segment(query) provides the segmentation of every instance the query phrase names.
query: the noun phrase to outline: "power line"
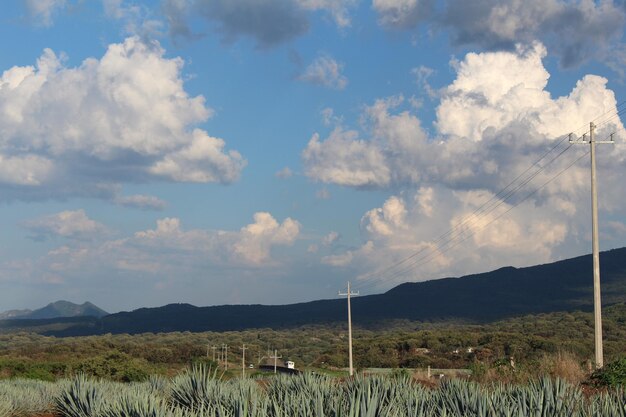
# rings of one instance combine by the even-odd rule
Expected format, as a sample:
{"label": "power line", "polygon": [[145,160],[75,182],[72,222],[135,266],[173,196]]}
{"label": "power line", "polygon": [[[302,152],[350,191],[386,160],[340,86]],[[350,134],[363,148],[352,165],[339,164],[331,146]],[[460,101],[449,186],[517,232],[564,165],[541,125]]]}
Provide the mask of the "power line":
{"label": "power line", "polygon": [[[459,223],[440,236],[432,243],[436,249],[428,248],[423,248],[410,256],[383,271],[378,273],[378,277],[371,276],[363,282],[364,286],[372,285],[376,285],[388,280],[385,276],[390,273],[396,276],[392,270],[409,260],[423,254],[425,254],[409,265],[413,265],[425,257],[431,256],[432,252],[428,254],[427,250],[430,249],[435,252],[440,251],[462,235],[467,228],[471,228],[474,224],[481,221],[504,204],[528,184],[549,166],[562,156],[566,151],[570,149],[571,145],[567,146],[545,164],[532,173],[520,183],[513,188],[507,191],[506,190],[533,167],[538,165],[538,163],[559,146],[568,137],[566,137],[547,152],[528,169],[526,170],[502,190],[488,201],[482,205],[471,214],[467,216]],[[504,195],[501,194],[506,191]]]}
{"label": "power line", "polygon": [[[478,216],[482,215],[485,217],[514,196],[520,190],[536,177],[561,156],[569,149],[571,145],[564,149],[555,157],[532,174],[511,190],[508,189],[516,182],[536,166],[562,144],[569,136],[564,136],[529,167],[481,206],[476,209],[473,213],[467,216],[457,225],[438,237],[434,242],[436,246],[435,251],[440,252],[441,247],[440,242],[448,238],[448,241],[443,244],[443,246],[447,245],[456,238],[455,233],[469,222],[473,222],[482,220]],[[382,269],[376,270],[361,276],[360,280],[364,287],[372,286],[376,286],[388,279],[380,278],[381,275],[394,274],[392,271],[432,248],[424,247],[399,261]],[[626,111],[626,107],[623,107],[626,103],[626,99],[615,106],[618,111],[598,123],[598,126],[606,124]],[[595,118],[595,122],[613,111],[612,109]],[[584,125],[574,131],[579,131],[585,127]],[[491,206],[493,202],[499,200],[495,206]],[[503,198],[502,193],[506,193]]]}
{"label": "power line", "polygon": [[[374,287],[384,282],[389,280],[389,274],[395,277],[397,275],[394,270],[425,252],[425,255],[410,264],[409,269],[418,262],[427,257],[432,257],[434,253],[441,252],[441,249],[449,245],[460,236],[459,230],[465,226],[480,221],[508,200],[511,200],[514,195],[528,184],[569,149],[570,145],[561,151],[549,161],[541,166],[538,165],[562,144],[569,136],[564,136],[529,167],[497,193],[479,207],[471,214],[467,216],[457,225],[438,237],[433,243],[436,248],[429,247],[425,247],[419,250],[397,262],[387,267],[368,273],[360,280],[364,288]],[[527,177],[520,183],[511,189],[514,184],[523,177],[536,166],[540,167]],[[605,124],[626,110],[626,108],[612,115],[600,123]],[[619,108],[626,102],[626,100],[618,105]],[[597,120],[601,118],[609,112],[596,118]],[[404,268],[402,273],[406,272],[406,268]]]}
{"label": "power line", "polygon": [[[513,184],[541,162],[545,157],[551,153],[565,141],[569,136],[564,136],[560,141],[546,152],[530,166],[520,174],[502,189],[479,207],[471,214],[467,216],[465,220],[462,221],[462,224],[470,220],[470,218],[483,210],[494,201],[498,200],[501,195],[510,188]],[[398,262],[394,265],[390,266],[384,269],[389,269],[394,268],[410,260],[427,249],[424,248],[414,253]],[[438,237],[435,242],[442,240],[455,231],[461,225],[457,225]],[[362,282],[367,280],[366,276],[382,274],[380,270],[374,271],[365,275],[365,278],[361,277]]]}
{"label": "power line", "polygon": [[[455,242],[444,251],[439,253],[443,254],[447,252],[475,235],[478,230],[481,230],[487,227],[514,209],[527,200],[535,194],[541,189],[550,183],[563,173],[569,169],[579,161],[588,155],[588,151],[587,153],[583,155],[575,160],[564,169],[558,173],[558,174],[551,178],[539,187],[527,195],[517,203],[509,208],[505,211],[495,217],[475,231],[470,233],[462,238],[462,239]],[[413,267],[418,267],[423,265],[427,263],[433,259],[425,259],[418,264],[413,265]],[[405,270],[404,273],[408,272],[410,270]],[[435,258],[432,255],[431,258]],[[399,276],[403,274],[399,274]]]}
{"label": "power line", "polygon": [[[447,252],[473,236],[478,230],[482,230],[514,209],[534,195],[540,190],[552,182],[561,175],[590,153],[588,150],[587,152],[576,159],[555,175],[520,200],[505,211],[498,215],[482,226],[479,229],[469,233],[460,240],[455,242],[444,251],[441,251],[439,247],[437,252],[432,252],[425,257],[421,258],[406,268],[387,278],[385,282],[403,275],[416,267],[422,266],[436,257],[433,255],[443,254]],[[369,284],[362,286],[362,288],[371,288],[374,286],[378,285],[383,281],[375,282],[375,285]]]}
{"label": "power line", "polygon": [[[561,145],[568,139],[569,135],[564,135],[558,142],[547,151],[530,166],[502,189],[492,196],[489,200],[479,207],[473,213],[469,215],[458,225],[450,229],[442,235],[435,239],[435,243],[441,241],[479,213],[484,212],[488,206],[499,198],[503,193],[508,192],[504,198],[512,197],[513,194],[525,185],[556,159],[556,158],[546,164],[537,172],[517,187],[511,192],[506,191],[521,178],[536,166],[538,166],[540,162]],[[395,268],[424,252],[428,248],[423,248],[401,260],[387,267],[365,274],[360,277],[360,282],[367,282],[369,276],[384,274],[387,270]],[[584,124],[573,132],[579,131],[585,127]],[[595,118],[598,119],[609,113],[609,111]],[[626,100],[617,105],[619,107],[626,104]]]}

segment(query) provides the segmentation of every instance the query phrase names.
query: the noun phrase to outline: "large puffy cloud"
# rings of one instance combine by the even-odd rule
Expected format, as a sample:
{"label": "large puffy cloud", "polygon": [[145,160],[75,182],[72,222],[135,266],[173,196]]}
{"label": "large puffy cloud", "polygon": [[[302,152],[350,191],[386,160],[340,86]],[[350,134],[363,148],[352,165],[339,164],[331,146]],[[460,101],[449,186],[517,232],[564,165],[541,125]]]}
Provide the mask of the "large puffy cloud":
{"label": "large puffy cloud", "polygon": [[302,154],[308,176],[324,182],[357,187],[384,187],[397,183],[420,181],[421,175],[413,163],[417,159],[430,157],[419,150],[426,145],[426,136],[417,117],[405,110],[393,115],[389,110],[397,108],[405,101],[402,97],[393,97],[388,99],[381,99],[365,110],[364,118],[368,123],[370,140],[361,139],[358,131],[346,129],[340,126],[336,127],[325,140],[321,140],[319,134],[314,134]]}
{"label": "large puffy cloud", "polygon": [[232,246],[234,256],[251,263],[256,264],[263,262],[269,258],[271,245],[289,245],[293,243],[298,236],[300,231],[300,224],[296,221],[288,218],[280,225],[268,212],[261,212],[254,215],[255,222],[241,229],[237,236],[234,239]]}
{"label": "large puffy cloud", "polygon": [[[317,181],[355,187],[385,187],[440,183],[455,189],[486,188],[496,192],[511,179],[504,173],[520,172],[565,135],[598,116],[617,109],[614,93],[606,88],[606,78],[589,75],[580,80],[569,95],[553,99],[546,88],[549,75],[540,61],[545,55],[545,48],[537,43],[531,48],[513,52],[470,53],[458,66],[457,78],[443,92],[435,124],[438,134],[434,137],[427,137],[418,118],[406,106],[406,100],[401,96],[378,100],[364,111],[365,130],[361,131],[338,126],[323,140],[316,132],[302,153],[306,175]],[[622,127],[619,119],[614,118],[597,132],[602,135]],[[578,188],[576,175],[559,183],[567,189]],[[615,148],[610,156],[615,164],[624,159],[622,148]],[[551,167],[550,173],[564,166],[564,162]]]}
{"label": "large puffy cloud", "polygon": [[10,192],[2,194],[6,198],[64,197],[70,195],[112,196],[117,183],[154,180],[228,183],[236,181],[246,161],[235,151],[226,151],[224,140],[212,136],[195,126],[207,120],[213,112],[205,105],[203,96],[191,97],[185,92],[181,75],[183,62],[180,58],[169,59],[164,56],[165,52],[157,43],[147,44],[132,36],[119,44],[111,44],[101,59],[88,58],[78,67],[68,68],[53,51],[46,49],[35,66],[9,68],[0,77],[0,159],[4,161],[0,170],[0,181]]}
{"label": "large puffy cloud", "polygon": [[438,124],[440,133],[470,138],[476,141],[487,135],[487,129],[500,129],[516,121],[522,121],[540,134],[555,137],[568,132],[562,129],[576,129],[582,122],[591,120],[607,111],[614,110],[616,104],[613,92],[606,88],[607,79],[589,75],[580,80],[569,96],[553,100],[546,88],[550,75],[541,63],[546,54],[546,48],[535,42],[530,48],[518,47],[516,53],[469,53],[458,66],[456,79],[445,91],[443,100],[437,110]]}
{"label": "large puffy cloud", "polygon": [[348,9],[356,0],[174,0],[165,0],[163,4],[163,11],[169,23],[171,34],[181,36],[192,36],[192,32],[187,23],[190,15],[200,15],[213,24],[225,42],[232,42],[244,36],[255,40],[258,46],[265,48],[290,40],[306,33],[310,29],[309,14],[316,11],[324,11],[330,14],[338,27],[345,27],[350,25],[350,19]]}
{"label": "large puffy cloud", "polygon": [[[425,134],[419,121],[401,96],[378,100],[364,109],[362,130],[337,127],[324,139],[315,133],[302,153],[306,174],[315,181],[359,188],[391,189],[396,193],[378,208],[365,212],[361,222],[363,245],[323,256],[322,262],[329,265],[354,268],[356,273],[375,270],[418,253],[395,271],[377,275],[384,281],[435,278],[443,275],[476,272],[506,264],[522,265],[545,261],[585,251],[588,228],[588,167],[577,161],[587,148],[568,147],[567,134],[572,131],[580,135],[588,130],[588,122],[596,118],[598,140],[624,128],[618,117],[614,93],[606,88],[607,79],[591,75],[584,76],[567,96],[553,98],[546,89],[549,74],[541,63],[546,51],[540,43],[529,48],[519,48],[514,52],[470,53],[456,67],[457,77],[442,93],[432,136]],[[622,146],[604,146],[599,151],[601,156],[600,173],[605,189],[611,189],[600,198],[603,210],[623,210],[621,203],[626,196],[618,175],[626,160],[626,150]]]}

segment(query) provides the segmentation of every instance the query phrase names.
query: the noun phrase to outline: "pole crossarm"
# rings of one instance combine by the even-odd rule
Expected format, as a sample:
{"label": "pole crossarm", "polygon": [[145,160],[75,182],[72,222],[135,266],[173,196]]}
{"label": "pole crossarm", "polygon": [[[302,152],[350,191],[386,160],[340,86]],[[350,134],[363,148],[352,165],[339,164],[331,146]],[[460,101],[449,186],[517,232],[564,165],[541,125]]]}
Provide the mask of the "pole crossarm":
{"label": "pole crossarm", "polygon": [[[576,139],[572,139],[573,135],[575,134],[571,133],[569,135],[569,143],[574,144],[590,144],[591,140],[587,138],[587,134],[584,134],[583,136]],[[611,139],[607,140],[595,140],[595,137],[593,141],[593,142],[597,144],[615,144],[615,142],[613,138],[614,134],[615,133],[611,133],[610,136]]]}

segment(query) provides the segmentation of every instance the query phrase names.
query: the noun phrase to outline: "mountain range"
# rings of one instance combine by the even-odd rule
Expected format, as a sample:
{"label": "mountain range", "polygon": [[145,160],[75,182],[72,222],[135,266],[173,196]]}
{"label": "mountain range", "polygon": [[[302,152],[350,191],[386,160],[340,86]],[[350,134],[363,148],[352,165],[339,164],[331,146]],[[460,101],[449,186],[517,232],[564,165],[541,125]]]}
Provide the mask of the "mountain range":
{"label": "mountain range", "polygon": [[[448,278],[416,283],[404,283],[382,294],[352,297],[352,316],[354,325],[375,326],[390,320],[447,321],[482,323],[524,315],[563,311],[592,311],[593,304],[592,257],[587,255],[547,264],[521,268],[507,267],[485,273],[470,275],[459,278]],[[8,328],[24,330],[29,328],[50,335],[69,336],[110,333],[130,333],[188,331],[232,331],[253,328],[286,328],[306,325],[340,323],[347,320],[346,300],[337,298],[285,305],[230,305],[199,307],[188,304],[172,304],[155,308],[142,308],[129,312],[121,312],[97,318],[79,317],[59,320],[0,320],[0,332]],[[600,253],[603,305],[626,303],[626,247]],[[358,291],[358,281],[353,288]]]}
{"label": "mountain range", "polygon": [[11,319],[27,319],[31,320],[38,319],[53,319],[65,317],[76,317],[89,316],[99,318],[109,314],[90,302],[86,302],[80,305],[67,301],[61,300],[49,304],[39,309],[33,310],[26,309],[22,310],[11,310],[0,313],[0,320]]}

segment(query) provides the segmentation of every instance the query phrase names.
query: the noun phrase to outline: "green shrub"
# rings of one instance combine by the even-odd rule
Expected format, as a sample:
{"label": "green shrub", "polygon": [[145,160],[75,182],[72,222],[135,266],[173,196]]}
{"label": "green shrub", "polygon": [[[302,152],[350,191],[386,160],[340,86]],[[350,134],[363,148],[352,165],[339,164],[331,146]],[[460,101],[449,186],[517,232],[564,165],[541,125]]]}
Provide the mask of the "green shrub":
{"label": "green shrub", "polygon": [[610,363],[601,369],[594,372],[591,377],[592,384],[598,386],[607,386],[609,387],[622,386],[626,387],[626,356],[620,359]]}
{"label": "green shrub", "polygon": [[76,370],[89,376],[97,378],[103,378],[115,381],[128,382],[139,381],[143,381],[147,379],[150,373],[147,364],[143,361],[133,358],[123,352],[113,351],[106,354],[85,360],[79,363]]}

